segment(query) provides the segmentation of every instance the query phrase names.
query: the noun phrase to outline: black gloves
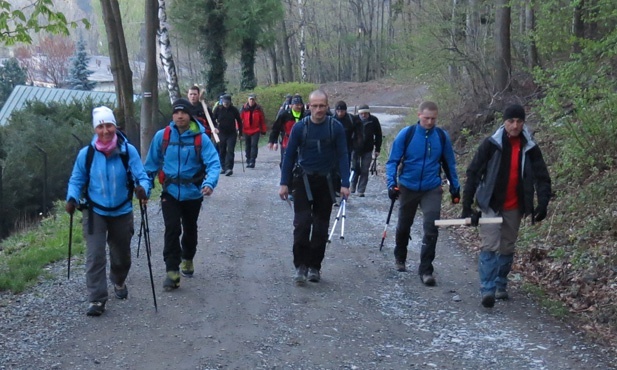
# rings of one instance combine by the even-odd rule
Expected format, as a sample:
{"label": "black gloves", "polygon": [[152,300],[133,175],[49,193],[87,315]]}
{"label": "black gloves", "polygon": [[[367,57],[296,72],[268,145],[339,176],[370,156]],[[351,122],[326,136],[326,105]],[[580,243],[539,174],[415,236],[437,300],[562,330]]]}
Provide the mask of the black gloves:
{"label": "black gloves", "polygon": [[400,194],[400,190],[395,186],[393,186],[388,189],[388,195],[390,199],[394,201],[397,200]]}
{"label": "black gloves", "polygon": [[538,205],[535,209],[533,213],[534,213],[534,217],[533,221],[535,222],[539,222],[545,219],[547,215],[547,206],[545,205]]}
{"label": "black gloves", "polygon": [[77,207],[77,202],[72,198],[66,203],[65,208],[66,212],[70,214],[71,215],[73,215]]}
{"label": "black gloves", "polygon": [[479,220],[481,216],[482,212],[480,211],[474,212],[472,211],[471,217],[471,221],[470,225],[476,227],[479,225]]}
{"label": "black gloves", "polygon": [[148,198],[148,197],[144,188],[140,185],[138,185],[135,189],[135,193],[136,197],[140,200],[147,200]]}

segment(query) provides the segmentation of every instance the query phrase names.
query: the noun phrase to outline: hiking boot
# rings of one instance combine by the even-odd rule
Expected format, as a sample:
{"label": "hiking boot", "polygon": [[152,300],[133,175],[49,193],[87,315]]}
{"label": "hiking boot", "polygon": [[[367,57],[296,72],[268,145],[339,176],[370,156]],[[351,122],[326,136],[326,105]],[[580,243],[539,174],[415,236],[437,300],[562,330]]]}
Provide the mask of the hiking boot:
{"label": "hiking boot", "polygon": [[355,186],[351,186],[350,191],[351,194],[356,193],[356,188]]}
{"label": "hiking boot", "polygon": [[234,172],[230,169],[225,172],[225,176],[231,176],[233,173]]}
{"label": "hiking boot", "polygon": [[484,293],[482,296],[482,298],[481,302],[482,306],[486,308],[490,308],[494,307],[495,301],[495,295],[492,293]]}
{"label": "hiking boot", "polygon": [[226,170],[225,169],[221,169],[220,174],[225,174],[226,172]]}
{"label": "hiking boot", "polygon": [[509,298],[508,292],[504,289],[497,289],[495,295],[495,299],[506,300],[510,299]]}
{"label": "hiking boot", "polygon": [[312,282],[316,283],[320,281],[320,271],[315,268],[309,268],[308,271],[308,276],[307,276],[309,281]]}
{"label": "hiking boot", "polygon": [[421,282],[427,286],[435,286],[436,282],[435,278],[431,275],[433,274],[425,274],[421,276]]}
{"label": "hiking boot", "polygon": [[296,269],[296,273],[294,277],[294,282],[298,285],[304,285],[306,281],[307,277],[308,270],[306,266],[302,265]]}
{"label": "hiking boot", "polygon": [[126,285],[127,284],[120,285],[122,286],[114,284],[114,289],[115,297],[122,300],[125,299],[127,299],[128,295],[128,289]]}
{"label": "hiking boot", "polygon": [[194,272],[194,268],[193,261],[191,260],[182,260],[181,264],[180,265],[180,269],[182,276],[190,278],[193,277]]}
{"label": "hiking boot", "polygon": [[395,267],[397,271],[401,272],[405,272],[406,270],[406,266],[404,261],[399,261],[398,259],[395,263]]}
{"label": "hiking boot", "polygon": [[177,271],[168,271],[167,274],[165,281],[164,279],[163,287],[165,291],[170,291],[179,288],[180,284],[180,273]]}
{"label": "hiking boot", "polygon": [[249,168],[255,168],[255,164],[251,163],[248,163],[246,167]]}
{"label": "hiking boot", "polygon": [[358,196],[361,197],[365,197],[365,193],[359,193]]}
{"label": "hiking boot", "polygon": [[105,303],[107,302],[103,302],[93,301],[94,302],[90,302],[87,312],[86,311],[87,316],[99,316],[103,314],[105,310]]}

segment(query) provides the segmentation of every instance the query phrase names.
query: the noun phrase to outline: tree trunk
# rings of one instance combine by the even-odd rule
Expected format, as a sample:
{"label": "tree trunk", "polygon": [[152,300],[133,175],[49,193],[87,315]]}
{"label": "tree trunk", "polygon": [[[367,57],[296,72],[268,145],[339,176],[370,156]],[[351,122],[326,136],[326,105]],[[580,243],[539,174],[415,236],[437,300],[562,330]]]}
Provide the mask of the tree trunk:
{"label": "tree trunk", "polygon": [[257,82],[255,76],[254,67],[255,63],[256,45],[256,40],[252,38],[245,38],[242,40],[240,60],[241,64],[241,82],[240,89],[241,91],[252,90],[257,86]]}
{"label": "tree trunk", "polygon": [[141,120],[141,154],[142,158],[146,157],[148,152],[151,140],[157,128],[154,122],[156,122],[158,109],[158,70],[156,62],[156,36],[159,23],[158,16],[158,7],[157,0],[145,0],[145,68],[142,83],[142,100],[140,120]]}
{"label": "tree trunk", "polygon": [[495,84],[496,92],[500,93],[511,89],[510,83],[511,69],[511,41],[510,37],[511,11],[508,0],[496,0],[496,6],[495,29]]}
{"label": "tree trunk", "polygon": [[281,24],[282,26],[282,45],[281,49],[283,56],[284,65],[283,76],[283,82],[290,82],[294,80],[294,76],[292,62],[290,46],[289,40],[290,36],[288,33],[285,21],[284,19]]}
{"label": "tree trunk", "polygon": [[527,0],[525,9],[526,15],[526,33],[529,39],[528,52],[528,67],[533,68],[540,65],[539,60],[537,48],[533,35],[535,30],[535,19],[534,0]]}
{"label": "tree trunk", "polygon": [[305,22],[303,5],[302,0],[298,0],[298,9],[300,21],[299,36],[300,34],[299,41],[299,45],[300,67],[300,76],[301,74],[300,82],[306,82],[307,78],[306,52],[305,29]]}
{"label": "tree trunk", "polygon": [[272,84],[276,85],[279,84],[278,67],[277,69],[278,60],[276,51],[276,47],[274,44],[269,47],[268,47],[267,51],[270,58],[270,65],[269,67],[271,79]]}
{"label": "tree trunk", "polygon": [[162,65],[165,72],[170,101],[173,102],[181,97],[178,82],[178,78],[175,66],[169,33],[166,10],[165,0],[158,0],[158,18],[159,22],[158,29],[158,40],[160,52],[159,57]]}
{"label": "tree trunk", "polygon": [[120,127],[124,129],[129,139],[139,150],[140,146],[140,134],[138,125],[134,118],[134,113],[132,75],[127,50],[119,6],[117,0],[101,0],[104,21],[109,47],[111,71],[114,78],[114,82],[118,103],[116,118],[120,122]]}
{"label": "tree trunk", "polygon": [[474,54],[477,48],[478,40],[479,33],[478,33],[480,22],[480,18],[478,10],[478,0],[468,0],[468,6],[466,18],[466,40],[467,50],[468,54]]}
{"label": "tree trunk", "polygon": [[584,9],[585,4],[584,0],[579,0],[574,7],[572,25],[572,34],[574,37],[574,42],[572,46],[572,53],[580,53],[582,48],[580,42],[584,37],[584,26],[585,26],[583,18],[584,14]]}

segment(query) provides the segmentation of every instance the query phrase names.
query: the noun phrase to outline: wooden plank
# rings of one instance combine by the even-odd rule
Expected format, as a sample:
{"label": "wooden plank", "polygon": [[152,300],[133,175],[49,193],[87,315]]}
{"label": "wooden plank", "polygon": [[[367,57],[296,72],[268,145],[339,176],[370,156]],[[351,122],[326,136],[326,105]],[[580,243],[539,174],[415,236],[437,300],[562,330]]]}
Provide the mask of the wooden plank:
{"label": "wooden plank", "polygon": [[[467,225],[471,225],[471,218],[466,218],[464,219],[454,219],[436,220],[435,223],[436,226],[448,226]],[[479,224],[497,224],[503,222],[503,217],[481,217],[479,220]]]}

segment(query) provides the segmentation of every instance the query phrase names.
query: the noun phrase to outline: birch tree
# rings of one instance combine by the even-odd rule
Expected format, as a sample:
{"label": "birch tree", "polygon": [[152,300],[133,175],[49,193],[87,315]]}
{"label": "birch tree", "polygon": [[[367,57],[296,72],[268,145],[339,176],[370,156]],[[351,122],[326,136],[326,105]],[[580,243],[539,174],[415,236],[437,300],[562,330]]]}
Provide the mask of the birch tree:
{"label": "birch tree", "polygon": [[179,88],[178,77],[174,61],[169,34],[169,26],[167,20],[167,13],[166,11],[165,0],[158,0],[158,15],[159,25],[157,33],[160,53],[159,55],[161,63],[165,72],[168,91],[169,91],[169,97],[172,103],[181,97]]}

